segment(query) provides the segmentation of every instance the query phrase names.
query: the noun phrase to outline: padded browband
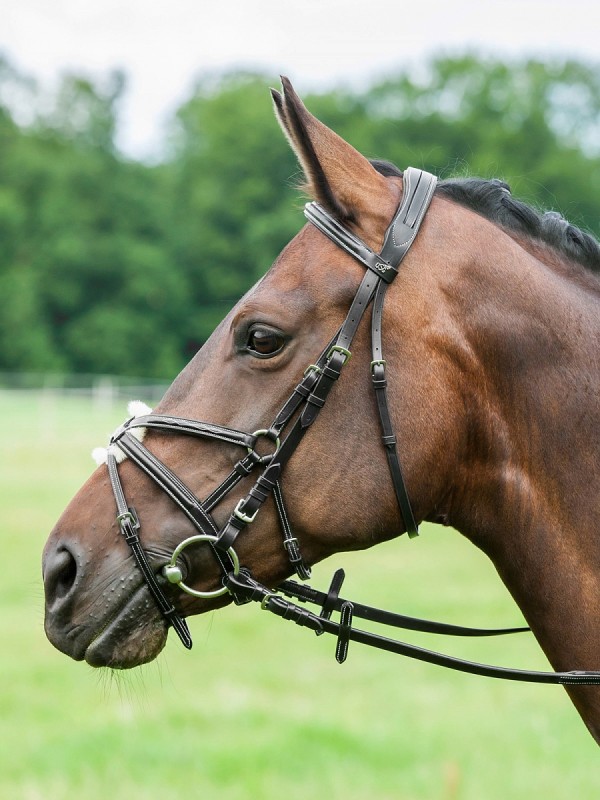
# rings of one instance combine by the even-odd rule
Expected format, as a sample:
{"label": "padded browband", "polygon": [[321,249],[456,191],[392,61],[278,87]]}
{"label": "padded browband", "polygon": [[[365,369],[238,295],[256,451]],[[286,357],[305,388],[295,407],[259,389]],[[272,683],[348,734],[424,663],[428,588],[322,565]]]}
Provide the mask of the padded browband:
{"label": "padded browband", "polygon": [[402,201],[386,232],[381,253],[376,253],[369,246],[347,229],[316,202],[307,203],[304,209],[304,214],[309,221],[336,244],[387,283],[391,283],[397,275],[399,265],[408,251],[418,232],[421,223],[428,207],[437,182],[436,177],[429,173],[410,167],[403,172],[404,189]]}

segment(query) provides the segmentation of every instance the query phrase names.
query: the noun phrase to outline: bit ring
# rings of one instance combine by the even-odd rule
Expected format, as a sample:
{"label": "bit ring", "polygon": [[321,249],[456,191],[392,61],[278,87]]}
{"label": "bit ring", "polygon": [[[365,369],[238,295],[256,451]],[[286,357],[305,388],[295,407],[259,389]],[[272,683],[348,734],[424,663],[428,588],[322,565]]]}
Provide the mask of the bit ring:
{"label": "bit ring", "polygon": [[[216,598],[230,591],[225,585],[219,589],[211,591],[202,591],[193,589],[183,582],[181,569],[176,563],[178,557],[187,546],[199,542],[214,542],[218,541],[218,537],[213,535],[203,534],[199,534],[187,538],[178,545],[173,552],[170,560],[162,569],[163,576],[171,583],[176,585],[183,591],[195,597],[206,599]],[[233,573],[236,577],[239,573],[240,567],[239,558],[231,546],[227,551],[233,563],[234,567]]]}

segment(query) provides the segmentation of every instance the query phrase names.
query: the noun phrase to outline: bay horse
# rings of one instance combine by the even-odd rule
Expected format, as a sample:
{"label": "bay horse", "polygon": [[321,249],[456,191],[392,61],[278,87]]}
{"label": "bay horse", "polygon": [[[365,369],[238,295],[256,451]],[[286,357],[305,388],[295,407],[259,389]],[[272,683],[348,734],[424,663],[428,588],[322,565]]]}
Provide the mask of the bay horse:
{"label": "bay horse", "polygon": [[[400,171],[386,162],[371,162],[309,113],[286,78],[281,93],[272,91],[277,118],[302,167],[310,197],[308,223],[279,255],[271,269],[236,305],[170,387],[156,410],[138,409],[115,434],[98,467],[66,509],[47,541],[43,557],[47,636],[58,649],[93,666],[132,667],[154,659],[163,647],[171,624],[187,646],[191,644],[185,618],[237,600],[259,599],[264,606],[301,624],[326,627],[333,607],[342,611],[337,648],[343,650],[352,631],[352,604],[335,605],[340,581],[331,588],[320,617],[279,601],[275,588],[295,570],[306,579],[313,564],[336,552],[363,549],[416,529],[422,519],[455,527],[492,560],[555,670],[600,670],[600,526],[596,509],[600,478],[600,246],[554,213],[542,215],[513,198],[505,183],[472,179],[437,182],[419,170]],[[564,680],[568,693],[595,740],[600,742],[600,688]]]}

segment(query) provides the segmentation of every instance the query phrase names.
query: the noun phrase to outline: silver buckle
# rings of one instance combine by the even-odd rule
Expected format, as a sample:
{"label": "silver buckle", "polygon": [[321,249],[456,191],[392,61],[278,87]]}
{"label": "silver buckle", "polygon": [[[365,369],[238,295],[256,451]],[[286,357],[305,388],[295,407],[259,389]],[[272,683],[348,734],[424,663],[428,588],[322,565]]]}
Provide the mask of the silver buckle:
{"label": "silver buckle", "polygon": [[234,516],[241,521],[247,524],[252,523],[256,517],[261,507],[257,508],[253,515],[247,515],[242,512],[241,507],[245,500],[245,498],[241,498],[238,502],[233,512],[233,516]]}

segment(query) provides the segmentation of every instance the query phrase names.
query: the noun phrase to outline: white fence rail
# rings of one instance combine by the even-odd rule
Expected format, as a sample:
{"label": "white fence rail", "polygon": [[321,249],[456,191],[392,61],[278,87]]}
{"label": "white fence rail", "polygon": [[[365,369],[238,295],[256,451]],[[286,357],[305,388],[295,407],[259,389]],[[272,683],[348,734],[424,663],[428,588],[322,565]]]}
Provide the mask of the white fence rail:
{"label": "white fence rail", "polygon": [[111,408],[116,404],[122,404],[133,399],[143,400],[152,406],[156,405],[169,385],[168,381],[160,382],[150,379],[123,376],[101,375],[72,375],[29,373],[12,373],[0,372],[0,392],[16,393],[21,392],[42,392],[50,397],[77,396],[90,398],[97,408]]}

